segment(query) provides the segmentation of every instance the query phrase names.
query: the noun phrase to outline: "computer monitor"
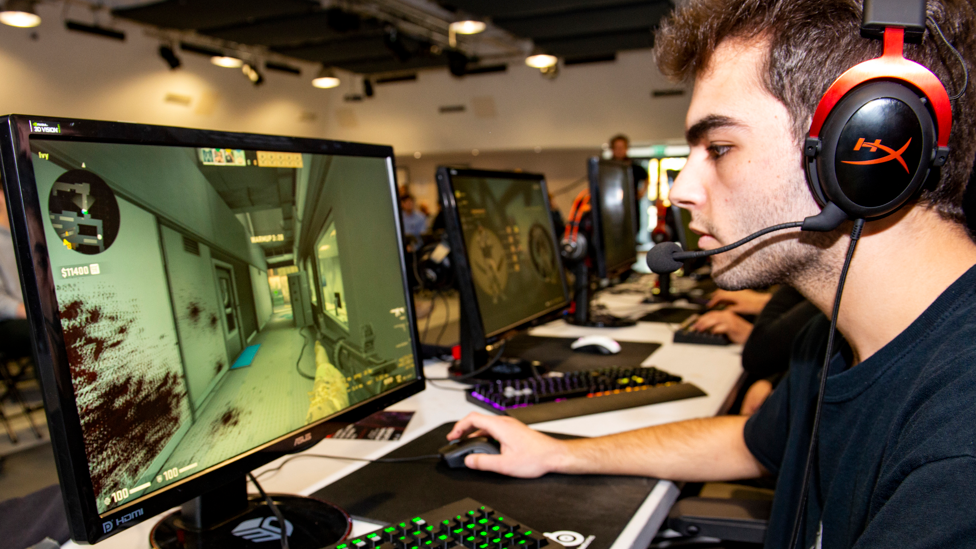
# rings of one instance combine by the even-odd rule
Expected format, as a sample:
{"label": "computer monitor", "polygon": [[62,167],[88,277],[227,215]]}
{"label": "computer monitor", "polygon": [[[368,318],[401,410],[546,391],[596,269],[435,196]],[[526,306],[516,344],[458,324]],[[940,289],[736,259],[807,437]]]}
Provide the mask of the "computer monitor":
{"label": "computer monitor", "polygon": [[633,172],[629,163],[592,157],[588,161],[588,174],[591,209],[593,217],[593,256],[596,267],[596,276],[600,278],[612,278],[630,270],[637,259],[636,222],[637,216],[635,190],[633,179]]}
{"label": "computer monitor", "polygon": [[[454,371],[462,375],[471,374],[489,363],[487,345],[497,342],[502,335],[565,308],[569,301],[562,264],[560,260],[545,178],[540,174],[488,171],[440,167],[437,171],[437,182],[453,256],[461,304],[460,337],[461,356]],[[504,376],[525,374],[516,364],[507,362],[496,365],[494,372]],[[492,375],[487,371],[482,378]]]}
{"label": "computer monitor", "polygon": [[323,527],[343,535],[349,521],[306,498],[275,496],[287,522],[279,526],[269,510],[247,499],[244,474],[285,454],[310,447],[336,430],[423,389],[415,320],[406,278],[391,147],[119,123],[12,115],[4,118],[0,138],[4,183],[52,441],[73,539],[94,543],[184,502],[183,511],[160,522],[152,534],[161,547],[177,537],[194,546],[231,547],[251,521],[290,532],[291,547],[329,545]]}
{"label": "computer monitor", "polygon": [[634,321],[619,318],[604,312],[594,312],[591,308],[591,298],[598,280],[617,277],[629,271],[637,258],[637,216],[635,190],[632,169],[630,163],[591,157],[587,162],[589,200],[588,213],[582,215],[578,223],[580,232],[586,236],[567,247],[567,260],[574,275],[574,304],[566,321],[572,324],[593,327],[621,327],[635,325]]}

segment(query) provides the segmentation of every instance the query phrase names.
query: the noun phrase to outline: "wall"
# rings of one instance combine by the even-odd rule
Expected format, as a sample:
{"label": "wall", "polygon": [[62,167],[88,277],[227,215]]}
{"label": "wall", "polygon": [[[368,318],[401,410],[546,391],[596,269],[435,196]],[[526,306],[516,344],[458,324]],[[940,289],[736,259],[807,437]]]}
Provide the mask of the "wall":
{"label": "wall", "polygon": [[[37,7],[44,23],[34,30],[5,27],[0,35],[0,69],[8,84],[0,88],[0,101],[3,111],[326,138],[392,144],[400,154],[468,151],[519,150],[598,147],[615,132],[627,132],[635,143],[681,140],[689,95],[652,99],[651,89],[674,88],[656,71],[650,50],[622,52],[615,62],[564,67],[556,80],[544,79],[539,72],[514,59],[507,72],[453,78],[446,70],[422,71],[416,81],[375,86],[376,96],[360,103],[343,103],[342,95],[354,91],[350,77],[336,90],[313,89],[309,83],[315,68],[305,63],[302,77],[271,72],[262,86],[254,88],[238,70],[216,68],[203,56],[179,52],[184,67],[171,72],[156,52],[160,42],[145,35],[143,28],[120,21],[114,26],[128,33],[125,43],[64,30],[61,20],[61,3],[42,3]],[[438,114],[438,106],[464,104],[464,113]],[[166,102],[167,93],[186,99],[186,104]],[[72,12],[68,14],[81,20],[89,14]]]}

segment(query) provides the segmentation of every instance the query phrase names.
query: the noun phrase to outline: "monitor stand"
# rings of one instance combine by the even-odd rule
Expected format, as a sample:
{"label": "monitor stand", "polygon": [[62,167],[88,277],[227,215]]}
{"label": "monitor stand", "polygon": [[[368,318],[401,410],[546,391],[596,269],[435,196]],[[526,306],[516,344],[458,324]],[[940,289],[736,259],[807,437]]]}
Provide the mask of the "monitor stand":
{"label": "monitor stand", "polygon": [[686,292],[680,292],[672,291],[671,278],[671,274],[658,274],[658,287],[653,290],[651,295],[644,299],[642,303],[672,303],[679,300],[685,300],[689,302],[694,302],[694,298]]}
{"label": "monitor stand", "polygon": [[474,329],[466,311],[462,308],[460,319],[460,358],[454,361],[448,369],[448,377],[458,382],[475,384],[490,381],[520,379],[525,379],[544,374],[548,371],[540,362],[524,360],[517,357],[510,357],[502,356],[494,366],[471,377],[464,377],[485,367],[495,356],[497,350],[488,351],[485,336]]}
{"label": "monitor stand", "polygon": [[[255,543],[269,542],[269,546],[277,546],[281,530],[277,519],[262,497],[247,495],[246,480],[243,476],[228,484],[206,493],[183,504],[181,510],[167,515],[153,529],[150,535],[151,547],[162,549],[184,549],[188,547],[203,549],[243,549],[253,547]],[[316,549],[336,543],[348,535],[351,528],[351,518],[342,510],[328,503],[313,498],[276,494],[269,494],[286,521],[289,547],[293,549]]]}
{"label": "monitor stand", "polygon": [[575,274],[574,291],[574,296],[571,313],[566,316],[566,322],[573,325],[602,328],[615,328],[632,326],[636,325],[636,321],[617,317],[605,312],[594,312],[591,308],[591,287],[592,281],[590,277],[589,268],[584,260],[575,262],[571,270]]}

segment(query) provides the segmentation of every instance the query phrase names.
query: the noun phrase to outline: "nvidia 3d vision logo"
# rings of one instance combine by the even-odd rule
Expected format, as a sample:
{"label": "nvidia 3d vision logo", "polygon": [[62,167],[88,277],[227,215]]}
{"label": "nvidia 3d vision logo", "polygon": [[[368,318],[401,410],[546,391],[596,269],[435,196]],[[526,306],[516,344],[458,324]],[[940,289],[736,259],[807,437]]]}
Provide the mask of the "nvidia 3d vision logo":
{"label": "nvidia 3d vision logo", "polygon": [[[255,543],[259,543],[280,540],[281,530],[277,523],[277,517],[272,517],[250,519],[243,522],[236,526],[232,531],[233,536],[240,537]],[[285,519],[286,537],[290,537],[293,532],[293,524],[289,521]]]}
{"label": "nvidia 3d vision logo", "polygon": [[59,124],[47,122],[40,122],[30,121],[31,132],[36,133],[60,133],[61,129]]}

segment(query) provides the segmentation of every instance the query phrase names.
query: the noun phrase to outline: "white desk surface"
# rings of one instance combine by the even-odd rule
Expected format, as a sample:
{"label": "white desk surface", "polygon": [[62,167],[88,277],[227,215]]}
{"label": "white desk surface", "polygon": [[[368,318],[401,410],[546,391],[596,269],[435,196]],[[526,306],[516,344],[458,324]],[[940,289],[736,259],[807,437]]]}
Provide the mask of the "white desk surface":
{"label": "white desk surface", "polygon": [[[663,423],[716,415],[741,376],[741,345],[707,346],[672,343],[672,331],[677,326],[659,323],[641,323],[631,328],[599,329],[571,326],[560,320],[534,329],[529,333],[540,336],[573,337],[599,333],[623,341],[659,342],[663,345],[643,363],[681,376],[704,390],[709,396],[548,422],[532,425],[538,430],[585,436],[605,435]],[[447,422],[460,419],[472,411],[488,413],[483,409],[467,402],[462,392],[440,389],[429,383],[424,391],[392,406],[390,410],[411,411],[415,413],[401,439],[397,441],[345,440],[325,439],[305,453],[375,459]],[[259,478],[264,489],[269,492],[309,495],[360,468],[367,463],[311,458],[293,460],[276,473]],[[672,482],[660,481],[610,549],[644,549],[661,525],[679,492]],[[659,306],[639,303],[643,296],[636,294],[604,294],[598,298],[617,316],[638,317]],[[97,547],[127,549],[149,547],[148,534],[157,520],[149,520],[99,543]],[[447,363],[426,361],[425,374],[431,377],[445,377]],[[354,536],[373,530],[380,525],[356,520],[353,529]],[[279,459],[257,470],[254,474],[277,466]],[[444,385],[463,387],[453,382],[437,382]],[[62,547],[74,548],[79,546],[70,541]]]}

